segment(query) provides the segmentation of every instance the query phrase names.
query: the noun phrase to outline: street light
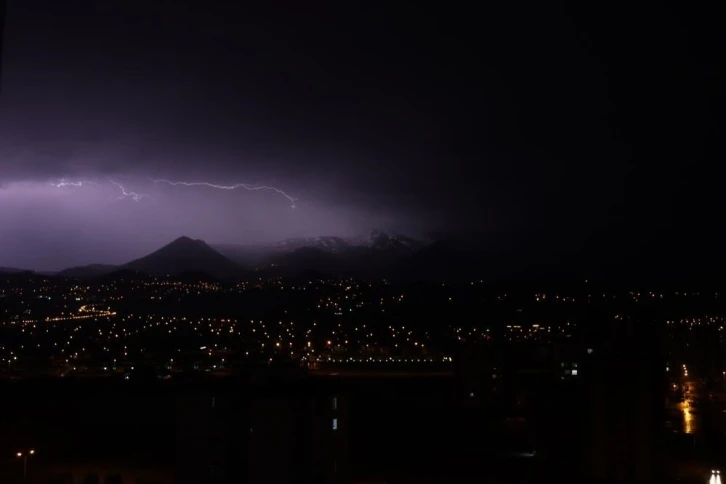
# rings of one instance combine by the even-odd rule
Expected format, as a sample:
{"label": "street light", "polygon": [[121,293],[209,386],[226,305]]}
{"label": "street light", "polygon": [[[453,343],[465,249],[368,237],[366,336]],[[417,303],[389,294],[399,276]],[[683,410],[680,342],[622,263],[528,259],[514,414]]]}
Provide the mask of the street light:
{"label": "street light", "polygon": [[23,481],[25,481],[27,477],[27,460],[29,456],[33,456],[35,454],[35,450],[34,449],[30,449],[24,452],[22,451],[17,452],[16,456],[23,459]]}

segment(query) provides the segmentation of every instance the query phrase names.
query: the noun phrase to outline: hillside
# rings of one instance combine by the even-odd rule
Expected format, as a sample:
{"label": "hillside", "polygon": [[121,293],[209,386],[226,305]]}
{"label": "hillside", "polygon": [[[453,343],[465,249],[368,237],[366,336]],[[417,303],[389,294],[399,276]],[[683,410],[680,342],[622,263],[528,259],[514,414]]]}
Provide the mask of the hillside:
{"label": "hillside", "polygon": [[244,272],[240,266],[215,250],[201,240],[195,240],[188,237],[180,237],[171,243],[148,255],[130,262],[119,267],[119,269],[133,270],[152,275],[178,275],[186,273],[205,273],[218,278],[232,278],[241,276]]}

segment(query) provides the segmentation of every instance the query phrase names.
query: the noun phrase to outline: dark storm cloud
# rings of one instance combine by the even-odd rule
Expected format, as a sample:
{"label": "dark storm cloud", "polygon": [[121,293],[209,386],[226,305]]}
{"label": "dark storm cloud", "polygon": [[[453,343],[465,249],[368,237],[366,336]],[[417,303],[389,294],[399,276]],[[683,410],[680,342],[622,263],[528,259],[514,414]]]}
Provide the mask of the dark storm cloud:
{"label": "dark storm cloud", "polygon": [[[365,230],[378,222],[399,230],[475,232],[486,246],[533,246],[590,252],[610,246],[614,232],[632,234],[633,246],[662,238],[663,227],[679,223],[692,226],[703,207],[722,207],[693,186],[715,183],[696,168],[683,176],[684,159],[692,168],[715,156],[710,111],[715,92],[711,62],[723,39],[710,14],[670,11],[667,6],[601,11],[580,3],[559,7],[535,2],[523,9],[497,4],[474,7],[379,6],[361,2],[331,2],[313,7],[297,2],[284,6],[225,2],[156,1],[72,1],[28,0],[12,2],[8,12],[0,114],[0,181],[44,183],[62,178],[107,181],[109,176],[127,176],[134,189],[155,192],[142,210],[103,205],[121,233],[132,233],[136,222],[167,227],[154,242],[179,230],[215,234],[219,241],[284,237],[303,233]],[[171,191],[145,185],[148,176],[188,181],[202,180],[220,184],[257,183],[278,186],[300,199],[300,213],[290,217],[283,199],[241,192],[234,201],[210,190]],[[194,199],[201,216],[182,227],[161,221],[190,199]],[[81,209],[67,199],[69,214]],[[106,200],[117,189],[104,185]]]}
{"label": "dark storm cloud", "polygon": [[229,183],[237,182],[278,184],[308,203],[377,213],[379,217],[410,221],[403,225],[420,226],[419,220],[442,212],[441,184],[425,187],[437,155],[424,141],[442,124],[435,107],[442,102],[409,82],[410,73],[392,63],[385,71],[375,72],[376,56],[385,52],[380,41],[365,49],[367,29],[377,30],[374,23],[352,24],[354,11],[346,15],[351,31],[315,32],[342,12],[328,12],[328,19],[293,11],[237,11],[228,6],[191,14],[182,3],[144,3],[143,15],[139,14],[141,4],[110,2],[101,7],[95,2],[76,2],[70,6],[44,2],[22,2],[12,8],[7,53],[6,94],[0,118],[2,125],[2,176],[7,179],[38,179],[128,174]]}

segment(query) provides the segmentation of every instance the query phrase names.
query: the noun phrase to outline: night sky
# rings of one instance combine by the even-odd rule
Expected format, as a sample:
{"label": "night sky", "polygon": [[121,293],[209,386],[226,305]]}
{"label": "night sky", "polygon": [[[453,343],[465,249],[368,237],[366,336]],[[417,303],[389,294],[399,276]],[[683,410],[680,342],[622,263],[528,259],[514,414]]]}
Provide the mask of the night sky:
{"label": "night sky", "polygon": [[[535,263],[600,266],[646,258],[650,264],[705,265],[725,247],[723,183],[717,168],[724,158],[723,150],[724,40],[717,4],[692,6],[679,2],[633,2],[621,9],[612,4],[533,2],[440,3],[366,2],[265,2],[10,0],[6,18],[0,101],[0,266],[50,270],[83,263],[127,261],[183,234],[217,243],[258,243],[296,236],[355,235],[376,228],[423,237],[465,239],[489,254]],[[239,183],[280,189],[232,190],[154,183],[151,179],[232,185]]]}

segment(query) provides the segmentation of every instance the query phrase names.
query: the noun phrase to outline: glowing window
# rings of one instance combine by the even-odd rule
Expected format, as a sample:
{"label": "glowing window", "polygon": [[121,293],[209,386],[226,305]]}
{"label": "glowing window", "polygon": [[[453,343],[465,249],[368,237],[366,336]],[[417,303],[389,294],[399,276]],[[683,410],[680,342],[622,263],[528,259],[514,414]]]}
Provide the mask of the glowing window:
{"label": "glowing window", "polygon": [[338,428],[338,419],[336,418],[335,417],[332,421],[332,428],[333,430],[337,430]]}

